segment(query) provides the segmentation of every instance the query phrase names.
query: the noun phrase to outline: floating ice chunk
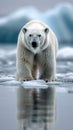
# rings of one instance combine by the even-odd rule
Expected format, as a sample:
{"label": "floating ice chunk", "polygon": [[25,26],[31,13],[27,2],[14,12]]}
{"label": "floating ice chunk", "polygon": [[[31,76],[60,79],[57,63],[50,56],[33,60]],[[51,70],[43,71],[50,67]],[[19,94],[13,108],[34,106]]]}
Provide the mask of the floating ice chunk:
{"label": "floating ice chunk", "polygon": [[18,10],[6,17],[2,18],[0,18],[0,42],[13,42],[13,43],[17,42],[17,40],[18,34],[22,26],[31,20],[36,19],[40,20],[48,24],[53,30],[57,36],[60,43],[61,42],[62,42],[66,44],[68,42],[72,42],[73,40],[73,16],[72,14],[73,10],[73,6],[71,4],[67,4],[65,3],[60,5],[59,5],[56,7],[52,9],[45,12],[46,13],[41,13],[40,11],[35,8],[32,7],[22,8]]}
{"label": "floating ice chunk", "polygon": [[29,81],[21,82],[21,83],[24,88],[38,88],[36,89],[43,88],[47,88],[48,86],[44,80],[31,80],[33,81]]}
{"label": "floating ice chunk", "polygon": [[58,52],[58,58],[57,56],[58,59],[67,60],[73,60],[73,48],[69,47],[67,47],[60,49]]}

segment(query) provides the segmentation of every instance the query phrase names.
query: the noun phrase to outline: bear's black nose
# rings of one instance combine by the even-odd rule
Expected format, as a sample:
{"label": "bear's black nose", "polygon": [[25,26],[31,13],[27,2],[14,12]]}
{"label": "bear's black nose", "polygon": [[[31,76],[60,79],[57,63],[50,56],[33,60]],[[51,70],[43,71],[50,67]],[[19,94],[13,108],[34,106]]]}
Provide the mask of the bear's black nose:
{"label": "bear's black nose", "polygon": [[34,40],[32,43],[32,47],[35,48],[37,47],[37,44]]}

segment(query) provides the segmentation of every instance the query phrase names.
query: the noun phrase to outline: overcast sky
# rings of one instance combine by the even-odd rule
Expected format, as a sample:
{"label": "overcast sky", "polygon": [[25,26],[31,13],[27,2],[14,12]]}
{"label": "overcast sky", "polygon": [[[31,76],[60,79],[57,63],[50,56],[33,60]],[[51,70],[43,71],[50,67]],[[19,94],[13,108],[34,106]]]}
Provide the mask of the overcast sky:
{"label": "overcast sky", "polygon": [[5,15],[9,14],[14,11],[24,6],[24,7],[27,6],[34,6],[42,11],[44,11],[50,8],[52,8],[61,2],[68,2],[72,4],[73,4],[73,0],[0,0],[0,15]]}

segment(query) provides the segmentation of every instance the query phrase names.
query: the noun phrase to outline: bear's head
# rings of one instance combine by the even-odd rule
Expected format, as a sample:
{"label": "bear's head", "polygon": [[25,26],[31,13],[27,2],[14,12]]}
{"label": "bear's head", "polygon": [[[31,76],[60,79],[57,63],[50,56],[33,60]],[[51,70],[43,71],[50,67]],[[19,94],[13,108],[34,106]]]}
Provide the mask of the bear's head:
{"label": "bear's head", "polygon": [[47,35],[49,31],[49,29],[48,28],[42,29],[37,29],[37,27],[35,31],[35,29],[29,29],[25,27],[22,29],[24,36],[24,42],[25,40],[24,45],[26,42],[26,47],[32,52],[35,54],[38,53],[43,50],[46,45],[45,42],[46,44]]}

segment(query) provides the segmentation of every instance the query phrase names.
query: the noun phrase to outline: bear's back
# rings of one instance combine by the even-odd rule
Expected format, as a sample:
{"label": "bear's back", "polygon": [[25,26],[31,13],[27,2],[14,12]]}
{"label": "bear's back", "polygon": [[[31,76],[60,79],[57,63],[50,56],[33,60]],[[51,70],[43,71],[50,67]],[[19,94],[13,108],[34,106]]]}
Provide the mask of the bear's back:
{"label": "bear's back", "polygon": [[47,25],[42,22],[38,20],[32,20],[32,21],[26,24],[25,27],[29,29],[44,29],[45,27],[49,27]]}

